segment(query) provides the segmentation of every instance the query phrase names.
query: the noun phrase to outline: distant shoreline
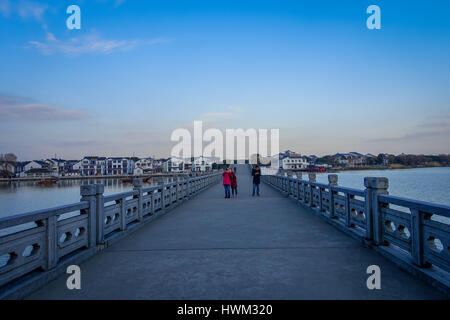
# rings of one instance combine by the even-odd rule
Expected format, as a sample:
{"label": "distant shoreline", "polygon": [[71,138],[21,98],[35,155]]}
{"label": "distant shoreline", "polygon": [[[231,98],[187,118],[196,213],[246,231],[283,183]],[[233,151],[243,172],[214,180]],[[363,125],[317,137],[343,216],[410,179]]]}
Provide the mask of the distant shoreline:
{"label": "distant shoreline", "polygon": [[327,172],[353,171],[377,170],[399,170],[406,169],[425,168],[435,168],[446,167],[450,167],[450,165],[434,165],[436,164],[431,165],[409,166],[402,165],[398,164],[393,164],[395,165],[385,166],[375,166],[353,167],[335,167],[328,170]]}

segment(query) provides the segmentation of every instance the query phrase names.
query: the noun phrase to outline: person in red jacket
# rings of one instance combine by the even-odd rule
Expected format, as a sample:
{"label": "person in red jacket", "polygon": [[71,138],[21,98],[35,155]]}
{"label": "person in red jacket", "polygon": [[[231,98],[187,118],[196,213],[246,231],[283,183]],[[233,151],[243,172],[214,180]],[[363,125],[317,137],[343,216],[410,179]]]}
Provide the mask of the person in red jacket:
{"label": "person in red jacket", "polygon": [[225,198],[230,198],[230,193],[231,179],[230,174],[228,170],[229,169],[224,169],[224,171],[222,175],[223,177],[223,184],[225,192]]}
{"label": "person in red jacket", "polygon": [[230,169],[229,168],[231,184],[231,188],[232,198],[237,197],[237,177],[234,171]]}

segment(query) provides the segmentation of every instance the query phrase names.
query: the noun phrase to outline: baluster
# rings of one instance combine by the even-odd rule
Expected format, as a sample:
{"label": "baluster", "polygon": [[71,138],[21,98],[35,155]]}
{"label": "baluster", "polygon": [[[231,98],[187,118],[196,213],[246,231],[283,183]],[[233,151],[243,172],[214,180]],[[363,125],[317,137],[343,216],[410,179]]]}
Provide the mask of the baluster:
{"label": "baluster", "polygon": [[97,243],[100,244],[104,243],[104,185],[102,184],[97,184],[96,187],[96,211],[97,219],[96,223],[97,231]]}
{"label": "baluster", "polygon": [[383,245],[383,222],[381,208],[382,204],[378,200],[378,195],[383,194],[388,194],[388,191],[387,191],[389,183],[387,178],[381,177],[364,177],[365,193],[365,200],[366,222],[366,239],[373,239],[374,243],[378,245]]}
{"label": "baluster", "polygon": [[165,208],[165,195],[164,197],[165,193],[165,186],[164,183],[161,187],[161,211],[164,212]]}
{"label": "baluster", "polygon": [[136,178],[134,179],[133,180],[133,190],[135,190],[139,192],[137,196],[136,194],[133,198],[138,199],[138,220],[139,222],[142,221],[143,217],[143,192],[142,190],[143,182],[142,178]]}
{"label": "baluster", "polygon": [[126,221],[127,217],[126,210],[126,197],[122,197],[119,201],[118,199],[120,206],[120,219],[121,217],[120,226],[120,230],[126,230],[127,226],[127,222]]}
{"label": "baluster", "polygon": [[336,174],[330,174],[328,175],[329,189],[329,208],[330,218],[336,218],[335,214],[335,210],[334,199],[335,191],[333,190],[333,186],[337,186],[338,184],[338,175]]}
{"label": "baluster", "polygon": [[313,200],[313,192],[314,188],[311,183],[316,182],[316,174],[314,173],[310,173],[308,174],[309,182],[309,189],[310,193],[309,198],[309,205],[311,208],[314,207]]}
{"label": "baluster", "polygon": [[56,266],[58,258],[57,255],[57,243],[59,240],[57,237],[57,216],[53,215],[45,219],[46,235],[46,250],[45,254],[46,264],[44,267],[45,271],[53,268]]}
{"label": "baluster", "polygon": [[348,228],[352,227],[351,221],[351,217],[350,202],[354,197],[355,196],[347,192],[345,192],[345,224]]}
{"label": "baluster", "polygon": [[96,224],[97,220],[96,210],[96,206],[97,184],[91,184],[89,185],[83,185],[80,187],[81,201],[89,201],[88,216],[88,247],[92,247],[96,245],[97,238],[96,234],[97,230]]}
{"label": "baluster", "polygon": [[410,208],[411,216],[411,252],[413,259],[414,264],[421,267],[425,267],[424,258],[423,245],[424,241],[423,236],[423,222],[422,224],[423,213],[419,210],[415,208]]}

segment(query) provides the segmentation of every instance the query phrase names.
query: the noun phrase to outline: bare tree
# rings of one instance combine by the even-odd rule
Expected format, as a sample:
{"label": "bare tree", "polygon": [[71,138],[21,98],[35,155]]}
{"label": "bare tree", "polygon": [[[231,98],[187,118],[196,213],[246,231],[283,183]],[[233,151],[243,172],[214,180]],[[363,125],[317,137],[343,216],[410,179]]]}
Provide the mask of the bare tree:
{"label": "bare tree", "polygon": [[0,167],[3,172],[14,173],[8,168],[12,166],[13,167],[16,165],[17,161],[17,157],[15,154],[11,153],[6,153],[8,154],[0,154]]}

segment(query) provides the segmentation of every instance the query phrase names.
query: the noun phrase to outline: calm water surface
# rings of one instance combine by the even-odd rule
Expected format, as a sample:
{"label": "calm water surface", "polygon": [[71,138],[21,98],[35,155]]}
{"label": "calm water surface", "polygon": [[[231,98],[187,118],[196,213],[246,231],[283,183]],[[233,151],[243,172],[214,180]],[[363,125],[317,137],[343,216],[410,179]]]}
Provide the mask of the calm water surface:
{"label": "calm water surface", "polygon": [[[372,170],[348,171],[338,172],[338,185],[360,189],[364,189],[364,177],[385,177],[389,179],[389,186],[388,190],[390,195],[399,196],[412,199],[442,204],[450,206],[450,167],[441,167],[439,168],[423,168],[407,169],[385,170]],[[317,174],[317,181],[323,183],[328,183],[327,174]]]}
{"label": "calm water surface", "polygon": [[[74,180],[61,180],[53,185],[38,185],[37,182],[22,182],[0,183],[0,218],[3,217],[56,206],[73,203],[80,201],[80,185],[87,184],[101,183],[105,185],[105,195],[109,195],[132,190],[133,188],[131,183],[122,183],[120,179],[82,179]],[[154,185],[158,185],[158,179],[149,179],[149,183],[144,183],[144,187]],[[164,183],[168,182],[167,178],[164,178]]]}

